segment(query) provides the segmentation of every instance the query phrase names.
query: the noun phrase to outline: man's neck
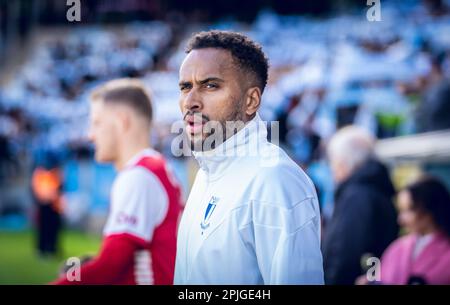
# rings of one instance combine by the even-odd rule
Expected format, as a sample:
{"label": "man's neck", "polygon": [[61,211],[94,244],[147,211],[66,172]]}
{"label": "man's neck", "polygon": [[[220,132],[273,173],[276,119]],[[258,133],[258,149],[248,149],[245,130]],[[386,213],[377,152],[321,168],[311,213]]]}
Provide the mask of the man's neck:
{"label": "man's neck", "polygon": [[117,171],[121,171],[125,166],[129,160],[130,160],[136,155],[140,152],[146,149],[150,148],[150,144],[146,141],[147,142],[137,143],[133,145],[124,145],[122,150],[118,159],[114,164],[115,167]]}

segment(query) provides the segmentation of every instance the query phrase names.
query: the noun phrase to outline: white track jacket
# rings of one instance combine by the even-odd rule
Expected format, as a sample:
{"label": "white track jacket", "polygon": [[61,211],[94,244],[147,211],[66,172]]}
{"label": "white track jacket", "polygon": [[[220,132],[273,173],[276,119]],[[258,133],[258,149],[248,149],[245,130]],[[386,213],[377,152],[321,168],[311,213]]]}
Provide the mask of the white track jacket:
{"label": "white track jacket", "polygon": [[281,148],[268,142],[266,126],[257,115],[253,120],[247,123],[245,127],[212,151],[193,153],[200,166],[179,226],[174,284],[323,284],[323,266],[320,245],[320,216],[317,196],[313,184],[300,167],[291,160]]}

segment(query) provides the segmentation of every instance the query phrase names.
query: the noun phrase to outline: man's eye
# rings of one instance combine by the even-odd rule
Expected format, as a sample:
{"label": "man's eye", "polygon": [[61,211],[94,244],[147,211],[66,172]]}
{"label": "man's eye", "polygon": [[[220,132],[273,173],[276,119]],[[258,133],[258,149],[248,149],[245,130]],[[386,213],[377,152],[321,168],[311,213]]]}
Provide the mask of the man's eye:
{"label": "man's eye", "polygon": [[212,83],[208,83],[207,85],[206,83],[206,88],[209,89],[219,88],[218,87],[217,85]]}
{"label": "man's eye", "polygon": [[180,87],[180,91],[184,91],[188,89],[190,89],[190,85],[186,84],[187,85],[181,85]]}

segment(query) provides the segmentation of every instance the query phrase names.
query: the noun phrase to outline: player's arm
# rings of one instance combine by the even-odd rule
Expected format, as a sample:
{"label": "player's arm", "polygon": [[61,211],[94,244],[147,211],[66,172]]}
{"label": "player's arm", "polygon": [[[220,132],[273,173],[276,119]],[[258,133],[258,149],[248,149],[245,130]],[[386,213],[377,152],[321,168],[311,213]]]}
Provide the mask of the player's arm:
{"label": "player's arm", "polygon": [[280,207],[263,205],[263,209],[270,209],[261,214],[271,215],[271,219],[261,221],[257,219],[254,224],[255,240],[255,250],[261,274],[265,284],[323,284],[323,268],[322,257],[320,249],[320,233],[318,227],[319,220],[313,206],[313,199],[307,199],[296,204],[290,209]]}
{"label": "player's arm", "polygon": [[51,284],[62,285],[70,285],[85,284],[89,285],[102,284],[112,284],[128,269],[130,264],[133,264],[133,259],[135,251],[142,247],[141,242],[137,240],[134,236],[126,234],[118,234],[106,237],[103,242],[99,255],[97,257],[82,265],[80,272],[80,276],[79,281],[75,280],[71,281],[65,274],[59,279]]}

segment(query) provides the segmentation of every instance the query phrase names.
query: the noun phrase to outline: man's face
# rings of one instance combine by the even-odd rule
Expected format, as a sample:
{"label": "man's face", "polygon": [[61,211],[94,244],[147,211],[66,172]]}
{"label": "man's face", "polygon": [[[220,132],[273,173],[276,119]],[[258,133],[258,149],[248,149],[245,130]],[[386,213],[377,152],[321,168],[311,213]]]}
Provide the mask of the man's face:
{"label": "man's face", "polygon": [[193,50],[186,57],[180,69],[179,81],[180,91],[179,104],[186,126],[186,132],[191,142],[191,146],[195,149],[203,146],[204,140],[214,132],[210,127],[216,128],[220,124],[218,131],[222,131],[221,137],[226,133],[228,138],[231,134],[225,128],[226,121],[245,121],[245,107],[242,75],[236,64],[233,62],[233,58],[230,52],[222,49],[206,48]]}
{"label": "man's face", "polygon": [[99,162],[114,162],[117,157],[118,119],[114,107],[106,107],[104,101],[95,101],[91,103],[90,116],[90,120],[89,139],[95,144],[95,159]]}
{"label": "man's face", "polygon": [[329,157],[329,162],[334,181],[337,185],[343,182],[350,176],[350,172],[344,162],[344,161],[336,157]]}

